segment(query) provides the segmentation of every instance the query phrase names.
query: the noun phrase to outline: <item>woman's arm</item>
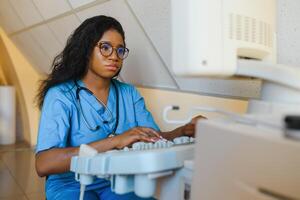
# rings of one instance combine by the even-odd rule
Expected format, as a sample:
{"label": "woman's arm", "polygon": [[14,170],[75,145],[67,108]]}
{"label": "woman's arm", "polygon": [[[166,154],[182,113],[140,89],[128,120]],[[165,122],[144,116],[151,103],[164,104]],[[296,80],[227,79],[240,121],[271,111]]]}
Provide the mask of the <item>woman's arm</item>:
{"label": "woman's arm", "polygon": [[[67,147],[65,148],[55,148],[47,150],[40,152],[36,155],[36,162],[35,162],[37,174],[41,177],[53,174],[68,172],[70,168],[71,158],[74,156],[78,155],[79,151],[79,147]],[[107,138],[102,140],[91,143],[88,145],[94,148],[99,152],[102,152],[110,150],[115,148],[118,144],[116,139],[112,138]]]}
{"label": "woman's arm", "polygon": [[175,129],[171,131],[165,132],[160,132],[160,135],[164,138],[168,140],[172,140],[177,137],[184,136],[194,137],[195,135],[195,127],[197,120],[206,119],[206,117],[200,115],[195,117],[194,117],[190,123],[186,124]]}
{"label": "woman's arm", "polygon": [[[137,121],[138,126],[151,127],[156,130],[160,130],[159,129],[154,120],[151,113],[147,110],[144,99],[143,98],[135,87],[131,87],[132,89],[132,96],[134,100],[134,109]],[[199,115],[192,119],[190,123],[187,124],[177,128],[171,131],[165,132],[160,132],[159,134],[164,138],[168,140],[172,140],[177,137],[184,136],[194,137],[195,133],[195,125],[198,119],[206,119],[206,117]]]}
{"label": "woman's arm", "polygon": [[[69,147],[65,148],[55,148],[47,150],[40,152],[36,155],[36,168],[37,174],[41,177],[53,174],[68,172],[70,168],[71,158],[74,156],[78,155],[79,151],[79,147]],[[120,149],[133,143],[138,141],[151,142],[158,140],[159,134],[152,129],[143,127],[137,127],[124,132],[124,133],[114,137],[108,138],[87,144],[100,152],[104,152],[113,149]]]}
{"label": "woman's arm", "polygon": [[184,136],[184,126],[186,125],[179,127],[171,131],[165,132],[160,132],[160,135],[164,138],[168,140],[172,140],[177,137]]}

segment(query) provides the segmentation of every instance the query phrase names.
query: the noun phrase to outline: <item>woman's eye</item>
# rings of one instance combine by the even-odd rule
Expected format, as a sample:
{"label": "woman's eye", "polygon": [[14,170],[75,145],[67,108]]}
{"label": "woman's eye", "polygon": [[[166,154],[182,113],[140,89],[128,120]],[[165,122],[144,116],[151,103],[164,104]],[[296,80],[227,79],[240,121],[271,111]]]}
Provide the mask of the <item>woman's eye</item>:
{"label": "woman's eye", "polygon": [[106,44],[103,44],[101,47],[101,49],[105,51],[109,51],[111,48],[111,46]]}
{"label": "woman's eye", "polygon": [[125,49],[123,48],[118,48],[117,50],[119,55],[124,55],[125,51]]}

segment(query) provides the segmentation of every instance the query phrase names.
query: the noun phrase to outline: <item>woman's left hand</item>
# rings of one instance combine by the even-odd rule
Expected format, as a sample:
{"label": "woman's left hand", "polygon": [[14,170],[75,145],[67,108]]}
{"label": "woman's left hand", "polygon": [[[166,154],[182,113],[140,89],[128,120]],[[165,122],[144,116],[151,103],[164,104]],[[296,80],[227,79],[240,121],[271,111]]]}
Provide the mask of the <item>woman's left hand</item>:
{"label": "woman's left hand", "polygon": [[192,121],[186,124],[187,125],[182,126],[182,136],[186,136],[193,137],[195,136],[195,126],[197,121],[203,119],[207,119],[207,118],[201,115],[199,115],[195,117],[191,120]]}

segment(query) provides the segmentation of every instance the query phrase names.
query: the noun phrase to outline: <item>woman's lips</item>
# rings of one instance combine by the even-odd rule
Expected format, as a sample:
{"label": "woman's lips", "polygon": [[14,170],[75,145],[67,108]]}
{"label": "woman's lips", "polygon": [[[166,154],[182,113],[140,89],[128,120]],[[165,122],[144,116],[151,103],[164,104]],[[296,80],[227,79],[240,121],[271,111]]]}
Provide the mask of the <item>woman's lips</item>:
{"label": "woman's lips", "polygon": [[111,71],[117,71],[119,67],[116,65],[105,65],[106,69],[107,69]]}

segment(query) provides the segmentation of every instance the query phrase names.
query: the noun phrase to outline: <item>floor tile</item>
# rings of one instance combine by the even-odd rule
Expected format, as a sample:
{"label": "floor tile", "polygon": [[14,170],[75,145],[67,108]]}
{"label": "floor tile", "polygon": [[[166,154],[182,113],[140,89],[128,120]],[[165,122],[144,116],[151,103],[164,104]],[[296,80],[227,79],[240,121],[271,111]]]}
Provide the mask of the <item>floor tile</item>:
{"label": "floor tile", "polygon": [[45,194],[43,193],[37,193],[33,194],[26,194],[28,200],[45,200]]}
{"label": "floor tile", "polygon": [[44,191],[44,178],[40,178],[36,173],[35,168],[35,162],[34,153],[32,150],[28,149],[26,150],[5,152],[1,154],[1,158],[3,162],[7,167],[11,174],[14,178],[23,191],[27,194],[28,193],[40,193]]}
{"label": "floor tile", "polygon": [[0,199],[1,200],[27,200],[29,199],[24,196],[15,196],[15,197],[1,198]]}
{"label": "floor tile", "polygon": [[17,183],[4,163],[0,160],[0,198],[15,198],[20,196],[24,194],[23,193],[21,189]]}

